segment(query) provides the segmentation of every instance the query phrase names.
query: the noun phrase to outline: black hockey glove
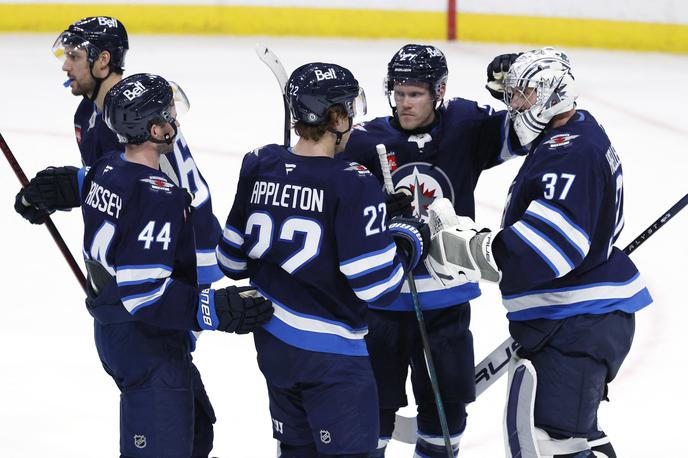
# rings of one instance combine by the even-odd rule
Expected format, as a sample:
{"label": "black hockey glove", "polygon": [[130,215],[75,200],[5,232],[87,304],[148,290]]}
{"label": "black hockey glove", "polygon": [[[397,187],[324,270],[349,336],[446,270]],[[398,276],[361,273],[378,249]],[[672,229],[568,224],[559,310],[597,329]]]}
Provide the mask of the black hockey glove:
{"label": "black hockey glove", "polygon": [[487,81],[486,88],[495,99],[504,100],[504,79],[509,69],[513,63],[521,53],[503,54],[495,57],[487,67]]}
{"label": "black hockey glove", "polygon": [[402,187],[393,194],[385,194],[385,201],[387,217],[389,219],[400,216],[405,217],[411,217],[413,213],[412,203],[413,201],[413,197],[410,190],[406,187]]}
{"label": "black hockey glove", "polygon": [[[77,176],[79,169],[71,166],[63,167],[49,167],[39,172],[17,195],[15,202],[15,210],[34,224],[41,224],[49,214],[56,210],[66,210],[80,206],[80,200]],[[34,209],[26,210],[25,206]]]}
{"label": "black hockey glove", "polygon": [[390,221],[388,228],[397,246],[397,250],[405,259],[407,267],[412,270],[426,257],[430,242],[430,231],[427,224],[417,219],[395,217]]}
{"label": "black hockey glove", "polygon": [[252,331],[265,322],[269,320],[274,311],[272,303],[263,297],[253,287],[241,287],[232,286],[216,290],[210,289],[203,290],[200,295],[197,318],[200,328],[206,330],[217,330],[231,333],[244,334]]}

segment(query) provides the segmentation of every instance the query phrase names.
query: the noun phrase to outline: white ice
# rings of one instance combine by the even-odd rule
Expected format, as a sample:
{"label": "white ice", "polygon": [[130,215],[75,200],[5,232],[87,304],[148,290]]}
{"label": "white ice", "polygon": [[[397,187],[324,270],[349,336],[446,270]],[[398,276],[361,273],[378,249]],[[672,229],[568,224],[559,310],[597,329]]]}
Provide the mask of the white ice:
{"label": "white ice", "polygon": [[[0,347],[0,457],[112,457],[118,455],[118,390],[100,366],[93,342],[92,319],[84,308],[83,294],[45,228],[27,224],[11,209],[18,183],[7,163],[0,165],[2,288]],[[372,41],[304,39],[132,36],[127,71],[158,73],[181,84],[191,99],[192,109],[180,122],[198,164],[212,188],[216,216],[223,222],[232,203],[241,155],[259,145],[281,141],[283,116],[280,96],[275,79],[254,54],[254,43],[261,41],[274,49],[290,71],[306,61],[332,61],[350,68],[368,92],[369,118],[390,112],[381,89],[388,59],[404,43],[399,40]],[[603,124],[622,158],[624,170],[626,227],[618,243],[622,248],[688,191],[688,128],[686,123],[688,56],[569,49],[581,95],[579,106],[590,111]],[[601,406],[601,422],[622,458],[685,456],[685,418],[688,413],[686,333],[688,310],[683,290],[686,279],[688,217],[686,209],[633,255],[656,301],[638,314],[634,347],[609,391],[610,402]],[[66,79],[50,52],[53,35],[0,35],[1,93],[0,130],[29,178],[48,165],[80,164],[74,137],[72,117],[79,100],[60,84]],[[214,454],[220,457],[275,457],[265,385],[256,364],[252,337],[205,332],[195,356],[218,416]],[[483,88],[486,63],[497,53],[525,49],[521,46],[437,43],[447,54],[450,67],[448,94],[500,106]],[[469,423],[462,442],[462,458],[503,457],[501,424],[506,382],[502,380],[469,407]],[[507,336],[507,324],[496,288],[485,286],[483,296],[473,302],[473,330],[478,361]],[[507,189],[520,164],[518,160],[484,173],[476,190],[478,222],[496,228]],[[79,259],[82,223],[78,212],[55,215],[54,220],[75,256]],[[388,449],[388,457],[411,457],[413,447],[393,442]]]}

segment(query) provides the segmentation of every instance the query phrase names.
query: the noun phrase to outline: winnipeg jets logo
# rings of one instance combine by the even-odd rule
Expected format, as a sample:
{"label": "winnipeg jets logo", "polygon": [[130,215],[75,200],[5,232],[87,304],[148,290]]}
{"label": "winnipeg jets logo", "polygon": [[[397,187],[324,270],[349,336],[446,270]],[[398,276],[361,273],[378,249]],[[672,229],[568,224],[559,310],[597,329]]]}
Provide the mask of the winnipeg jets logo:
{"label": "winnipeg jets logo", "polygon": [[445,197],[454,202],[454,191],[448,176],[440,168],[429,163],[421,162],[415,162],[406,164],[399,168],[392,174],[392,178],[397,189],[401,187],[406,187],[410,189],[413,197],[412,206],[413,206],[414,216],[427,221],[428,215],[428,206],[437,198]]}
{"label": "winnipeg jets logo", "polygon": [[289,163],[285,163],[285,171],[287,175],[296,168],[296,164]]}
{"label": "winnipeg jets logo", "polygon": [[562,134],[559,134],[552,137],[548,140],[542,143],[549,145],[550,150],[559,147],[564,147],[570,145],[572,140],[579,137],[579,135],[573,135],[566,133]]}
{"label": "winnipeg jets logo", "polygon": [[174,184],[169,182],[165,178],[157,176],[150,176],[150,177],[139,180],[146,183],[148,183],[152,189],[157,190],[161,190],[169,194],[174,186]]}

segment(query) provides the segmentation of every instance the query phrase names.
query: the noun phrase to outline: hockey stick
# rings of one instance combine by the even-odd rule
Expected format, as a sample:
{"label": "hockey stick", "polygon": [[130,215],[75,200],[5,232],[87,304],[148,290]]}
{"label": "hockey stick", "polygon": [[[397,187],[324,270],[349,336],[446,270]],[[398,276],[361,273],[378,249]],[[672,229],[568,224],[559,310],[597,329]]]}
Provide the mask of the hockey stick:
{"label": "hockey stick", "polygon": [[[80,268],[50,217],[46,215],[45,224],[47,228],[73,273],[76,277],[84,292],[87,292],[86,279]],[[0,146],[8,162],[18,179],[23,188],[29,185],[29,181],[23,171],[1,133],[0,134]]]}
{"label": "hockey stick", "polygon": [[286,86],[288,79],[288,77],[285,69],[278,57],[267,47],[258,43],[255,48],[255,51],[260,60],[269,68],[276,78],[282,94],[284,109],[284,147],[290,147],[291,123],[290,113],[286,91]]}
{"label": "hockey stick", "polygon": [[[423,315],[412,270],[407,267],[406,275],[413,303],[424,352],[426,366],[431,383],[443,436],[445,447],[449,458],[454,457],[446,415],[441,397],[437,375],[432,356]],[[394,194],[394,188],[388,161],[387,156],[386,148],[384,144],[378,144],[376,148],[382,172],[385,190],[389,194]],[[414,437],[417,431],[414,430]]]}
{"label": "hockey stick", "polygon": [[[507,372],[509,361],[519,359],[516,351],[520,346],[510,336],[475,367],[476,398],[478,397],[497,380]],[[682,198],[623,249],[624,254],[629,255],[672,218],[688,205],[688,193]],[[395,426],[393,438],[398,441],[411,444],[415,443],[415,433],[417,429],[417,422],[415,417],[402,416],[397,414],[395,421]]]}

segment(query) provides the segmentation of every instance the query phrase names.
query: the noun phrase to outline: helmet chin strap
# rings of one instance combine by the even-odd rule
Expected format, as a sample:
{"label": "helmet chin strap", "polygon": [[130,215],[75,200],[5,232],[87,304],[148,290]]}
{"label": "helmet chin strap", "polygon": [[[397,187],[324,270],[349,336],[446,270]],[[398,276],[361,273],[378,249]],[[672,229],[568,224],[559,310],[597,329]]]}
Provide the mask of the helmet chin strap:
{"label": "helmet chin strap", "polygon": [[348,119],[348,125],[349,123],[347,130],[343,131],[344,132],[338,131],[332,128],[328,128],[327,131],[332,133],[336,135],[336,141],[335,145],[337,146],[340,145],[342,139],[344,134],[348,133],[352,128],[352,119],[350,116]]}
{"label": "helmet chin strap", "polygon": [[90,63],[89,67],[90,71],[90,74],[96,83],[93,92],[92,96],[88,97],[89,101],[94,102],[98,96],[101,86],[103,81],[109,77],[112,71],[109,65],[108,68],[108,74],[103,78],[99,78],[94,75],[93,70],[94,61]]}
{"label": "helmet chin strap", "polygon": [[169,145],[173,143],[178,133],[178,130],[175,122],[170,122],[169,124],[171,125],[174,131],[174,135],[171,136],[168,132],[164,135],[164,139],[160,140],[152,137],[148,140],[152,142],[152,143],[161,144],[165,144]]}

